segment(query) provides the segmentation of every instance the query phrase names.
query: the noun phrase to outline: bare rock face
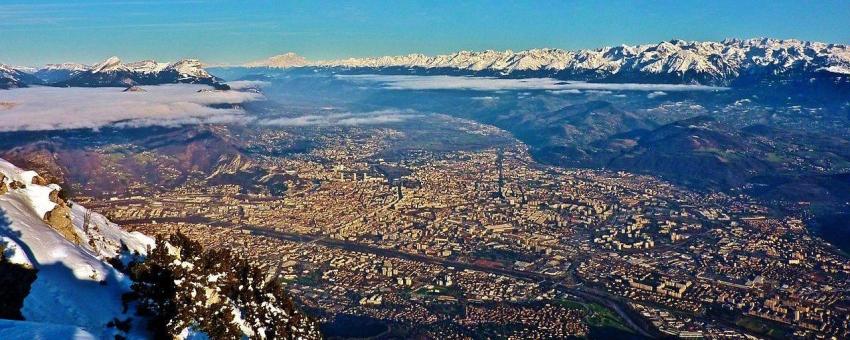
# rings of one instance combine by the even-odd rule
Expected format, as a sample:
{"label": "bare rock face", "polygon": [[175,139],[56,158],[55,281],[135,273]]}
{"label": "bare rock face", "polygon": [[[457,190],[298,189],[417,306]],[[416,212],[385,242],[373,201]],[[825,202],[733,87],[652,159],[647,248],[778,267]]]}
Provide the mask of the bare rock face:
{"label": "bare rock face", "polygon": [[13,190],[26,188],[26,185],[19,181],[12,181],[9,185],[9,189]]}
{"label": "bare rock face", "polygon": [[62,204],[57,204],[55,208],[45,214],[44,221],[64,237],[68,240],[76,244],[80,244],[81,240],[80,236],[76,232],[71,220],[71,210],[63,201]]}
{"label": "bare rock face", "polygon": [[6,183],[5,182],[5,176],[2,174],[0,174],[0,195],[2,195],[6,193],[9,189]]}
{"label": "bare rock face", "polygon": [[54,203],[58,205],[65,205],[65,203],[63,199],[59,197],[59,190],[54,190],[50,192],[49,196],[49,200]]}
{"label": "bare rock face", "polygon": [[42,186],[46,186],[51,183],[39,175],[37,175],[32,178],[32,184],[40,185]]}

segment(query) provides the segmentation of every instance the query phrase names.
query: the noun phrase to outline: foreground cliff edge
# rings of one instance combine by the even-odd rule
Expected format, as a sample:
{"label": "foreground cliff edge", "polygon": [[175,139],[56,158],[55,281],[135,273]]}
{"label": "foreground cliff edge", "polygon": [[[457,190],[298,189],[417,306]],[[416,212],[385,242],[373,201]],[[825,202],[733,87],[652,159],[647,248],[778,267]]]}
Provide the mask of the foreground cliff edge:
{"label": "foreground cliff edge", "polygon": [[203,250],[200,245],[179,234],[155,240],[141,233],[125,231],[101,215],[62,198],[60,186],[50,183],[33,171],[26,171],[0,159],[0,279],[0,339],[61,338],[85,339],[204,338],[283,338],[308,339],[321,337],[316,324],[296,309],[281,285],[273,280],[266,280],[263,272],[225,250]]}
{"label": "foreground cliff edge", "polygon": [[[154,240],[142,234],[126,232],[99,214],[90,212],[82,206],[65,201],[58,196],[62,189],[57,184],[49,184],[33,171],[24,171],[0,158],[0,204],[6,220],[0,229],[0,242],[5,244],[7,260],[37,271],[37,276],[23,302],[21,313],[27,324],[0,320],[0,337],[5,338],[43,334],[56,337],[57,332],[78,337],[112,338],[121,331],[107,326],[115,318],[124,320],[132,316],[133,310],[122,308],[121,296],[131,290],[131,280],[106,262],[110,258],[118,256],[122,250],[143,254],[154,245]],[[144,337],[144,323],[130,328],[137,332],[126,335]]]}

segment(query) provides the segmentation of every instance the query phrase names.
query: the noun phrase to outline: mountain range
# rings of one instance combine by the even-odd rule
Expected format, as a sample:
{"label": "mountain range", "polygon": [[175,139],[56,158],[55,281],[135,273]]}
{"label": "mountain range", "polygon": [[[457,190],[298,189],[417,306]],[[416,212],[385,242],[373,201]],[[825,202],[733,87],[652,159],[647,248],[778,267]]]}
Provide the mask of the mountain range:
{"label": "mountain range", "polygon": [[151,85],[175,83],[202,84],[209,85],[219,89],[226,89],[227,85],[207,72],[200,61],[193,59],[185,59],[170,63],[165,63],[148,60],[130,63],[123,63],[118,57],[111,57],[92,66],[74,63],[49,64],[37,69],[14,67],[0,64],[0,89],[23,87],[31,85],[41,85],[63,87],[129,87],[135,85]]}
{"label": "mountain range", "polygon": [[488,50],[479,52],[461,51],[449,54],[432,56],[417,54],[309,62],[291,53],[273,57],[263,61],[248,63],[245,67],[327,67],[353,70],[374,69],[404,73],[481,75],[518,78],[529,77],[549,77],[561,79],[612,82],[681,83],[730,86],[776,80],[826,78],[830,81],[847,84],[850,77],[850,46],[808,41],[760,38],[747,40],[729,39],[719,42],[705,42],[673,40],[653,44],[631,45],[572,51],[551,48],[526,50],[517,52]]}
{"label": "mountain range", "polygon": [[[549,77],[558,79],[603,82],[694,84],[729,86],[744,86],[756,84],[822,83],[847,88],[850,84],[850,46],[808,41],[759,38],[745,40],[729,39],[718,42],[673,40],[653,44],[629,45],[572,51],[548,48],[519,51],[461,51],[449,54],[432,56],[417,54],[319,61],[310,61],[291,52],[248,63],[244,67],[292,68],[297,67],[335,68],[350,72],[370,72],[439,75],[445,74],[490,76],[514,78]],[[148,60],[124,64],[116,57],[112,57],[92,66],[73,63],[49,64],[37,69],[0,65],[0,89],[4,89],[34,85],[96,87],[109,86],[151,85],[169,83],[190,83],[205,84],[221,88],[225,87],[218,78],[209,74],[198,60],[186,59],[171,63],[164,63]]]}

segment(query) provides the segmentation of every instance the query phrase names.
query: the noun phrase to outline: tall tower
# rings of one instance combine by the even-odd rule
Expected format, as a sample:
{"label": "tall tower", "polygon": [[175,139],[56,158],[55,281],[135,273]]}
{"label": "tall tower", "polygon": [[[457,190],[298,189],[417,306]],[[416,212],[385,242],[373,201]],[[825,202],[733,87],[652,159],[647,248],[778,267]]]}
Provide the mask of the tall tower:
{"label": "tall tower", "polygon": [[498,181],[498,197],[504,200],[503,188],[504,184],[503,163],[504,154],[504,150],[501,146],[498,150],[497,157]]}

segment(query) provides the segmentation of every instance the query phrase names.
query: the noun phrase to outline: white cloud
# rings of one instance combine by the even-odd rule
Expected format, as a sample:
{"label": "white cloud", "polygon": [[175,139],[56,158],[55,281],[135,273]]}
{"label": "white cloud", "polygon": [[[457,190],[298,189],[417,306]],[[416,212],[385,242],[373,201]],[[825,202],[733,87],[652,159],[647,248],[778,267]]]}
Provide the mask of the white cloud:
{"label": "white cloud", "polygon": [[647,93],[647,98],[652,99],[658,97],[667,95],[667,93],[662,91],[654,91],[648,94]]}
{"label": "white cloud", "polygon": [[508,79],[489,77],[455,76],[381,75],[335,75],[340,79],[356,82],[372,82],[381,84],[384,88],[398,90],[465,90],[488,91],[517,90],[548,90],[552,91],[573,90],[629,91],[708,91],[725,90],[729,88],[700,85],[655,84],[621,83],[592,83],[576,81],[564,81],[551,78],[540,78]]}
{"label": "white cloud", "polygon": [[575,89],[565,89],[561,90],[550,90],[549,93],[556,94],[580,94],[582,93],[581,90]]}
{"label": "white cloud", "polygon": [[109,125],[133,127],[159,125],[168,126],[214,122],[230,122],[247,118],[243,110],[228,105],[263,99],[261,94],[250,92],[228,91],[199,91],[211,88],[204,85],[177,84],[173,85],[143,86],[144,92],[122,92],[123,88],[70,88],[36,87],[0,91],[0,102],[11,103],[0,107],[0,131],[37,130],[53,130],[87,128],[95,129]]}
{"label": "white cloud", "polygon": [[373,125],[402,122],[412,118],[420,117],[421,115],[409,110],[382,110],[377,111],[358,113],[338,113],[307,115],[292,117],[282,117],[258,121],[258,124],[272,126],[322,126],[343,125],[347,126],[366,125]]}
{"label": "white cloud", "polygon": [[257,89],[271,85],[271,82],[266,81],[254,80],[242,80],[240,81],[231,81],[226,83],[234,90]]}

